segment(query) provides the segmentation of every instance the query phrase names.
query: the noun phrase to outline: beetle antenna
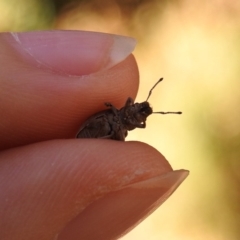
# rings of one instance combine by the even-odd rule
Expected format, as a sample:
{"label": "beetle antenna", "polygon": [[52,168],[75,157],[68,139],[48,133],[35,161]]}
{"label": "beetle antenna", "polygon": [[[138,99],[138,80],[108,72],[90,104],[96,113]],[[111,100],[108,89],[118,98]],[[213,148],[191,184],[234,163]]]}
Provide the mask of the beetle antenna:
{"label": "beetle antenna", "polygon": [[146,101],[148,100],[152,93],[152,91],[158,84],[160,82],[164,79],[162,78],[160,78],[154,85],[150,90],[147,98]]}
{"label": "beetle antenna", "polygon": [[153,112],[153,113],[166,114],[182,114],[182,112]]}

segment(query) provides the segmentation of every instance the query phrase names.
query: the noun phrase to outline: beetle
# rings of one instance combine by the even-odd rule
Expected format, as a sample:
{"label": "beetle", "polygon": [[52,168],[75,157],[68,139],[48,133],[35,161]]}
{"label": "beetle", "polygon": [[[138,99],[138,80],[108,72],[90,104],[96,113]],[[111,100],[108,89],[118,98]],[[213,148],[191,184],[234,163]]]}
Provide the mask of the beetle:
{"label": "beetle", "polygon": [[108,102],[105,103],[105,106],[109,108],[95,114],[84,122],[80,128],[77,134],[76,138],[93,138],[110,139],[122,141],[125,141],[126,136],[128,135],[128,131],[134,130],[136,128],[146,128],[146,120],[148,116],[154,113],[165,114],[182,114],[182,112],[153,112],[153,111],[148,102],[153,90],[164,78],[160,78],[154,85],[150,90],[147,98],[145,102],[139,103],[134,103],[134,101],[130,96],[126,101],[125,105],[120,109],[118,109]]}

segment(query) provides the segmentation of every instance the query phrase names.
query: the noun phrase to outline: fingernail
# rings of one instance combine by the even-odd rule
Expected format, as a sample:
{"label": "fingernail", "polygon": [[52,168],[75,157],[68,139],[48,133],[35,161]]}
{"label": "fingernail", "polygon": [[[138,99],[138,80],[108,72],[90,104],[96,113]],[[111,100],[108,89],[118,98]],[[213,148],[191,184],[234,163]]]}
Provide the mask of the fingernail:
{"label": "fingernail", "polygon": [[66,226],[64,230],[59,234],[58,240],[69,239],[73,240],[78,239],[96,239],[100,240],[105,239],[116,239],[129,231],[160,206],[178,187],[184,180],[188,176],[189,172],[185,170],[177,170],[179,171],[170,172],[166,174],[127,186],[120,190],[106,194],[103,198],[97,200],[90,205]]}
{"label": "fingernail", "polygon": [[23,58],[37,67],[60,73],[79,76],[82,75],[86,75],[110,68],[122,61],[130,55],[136,44],[136,40],[132,38],[110,34],[82,31],[36,31],[38,32],[16,33],[11,33],[12,41],[13,45],[20,51]]}

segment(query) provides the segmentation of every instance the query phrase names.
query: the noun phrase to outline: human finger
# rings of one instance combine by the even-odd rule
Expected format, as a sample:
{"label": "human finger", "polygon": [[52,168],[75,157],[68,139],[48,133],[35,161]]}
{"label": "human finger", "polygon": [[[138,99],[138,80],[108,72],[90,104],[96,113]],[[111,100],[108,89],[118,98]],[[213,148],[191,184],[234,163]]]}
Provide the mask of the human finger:
{"label": "human finger", "polygon": [[51,240],[76,239],[115,239],[128,231],[145,218],[166,200],[187,176],[188,172],[184,170],[174,172],[164,157],[156,150],[145,144],[137,142],[120,142],[108,140],[88,139],[70,139],[66,140],[52,140],[3,151],[0,155],[0,187],[1,191],[0,198],[0,239],[22,239],[26,240],[31,239]]}
{"label": "human finger", "polygon": [[136,97],[138,87],[138,69],[134,58],[131,53],[135,45],[135,39],[108,34],[75,31],[50,31],[44,32],[17,33],[13,34],[7,33],[0,34],[0,62],[2,67],[0,73],[0,106],[1,118],[0,131],[1,135],[0,142],[0,150],[50,139],[74,137],[79,126],[85,119],[94,113],[105,108],[104,102],[111,102],[117,107],[121,107],[129,96]]}

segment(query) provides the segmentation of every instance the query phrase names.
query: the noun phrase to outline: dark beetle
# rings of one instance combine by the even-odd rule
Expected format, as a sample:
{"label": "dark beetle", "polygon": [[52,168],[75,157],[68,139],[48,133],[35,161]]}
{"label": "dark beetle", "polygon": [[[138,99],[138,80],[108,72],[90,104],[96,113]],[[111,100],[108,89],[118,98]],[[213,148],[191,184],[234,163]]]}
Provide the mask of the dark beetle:
{"label": "dark beetle", "polygon": [[99,112],[88,119],[81,127],[76,137],[79,138],[101,138],[117,140],[124,141],[126,136],[127,136],[128,132],[136,128],[146,128],[146,121],[147,117],[153,113],[167,114],[171,113],[176,114],[181,114],[181,112],[153,112],[152,109],[147,101],[151,95],[152,91],[163,78],[161,78],[151,89],[147,98],[147,100],[141,103],[134,103],[133,99],[129,97],[126,102],[124,107],[119,110],[110,103],[104,103],[109,109]]}

